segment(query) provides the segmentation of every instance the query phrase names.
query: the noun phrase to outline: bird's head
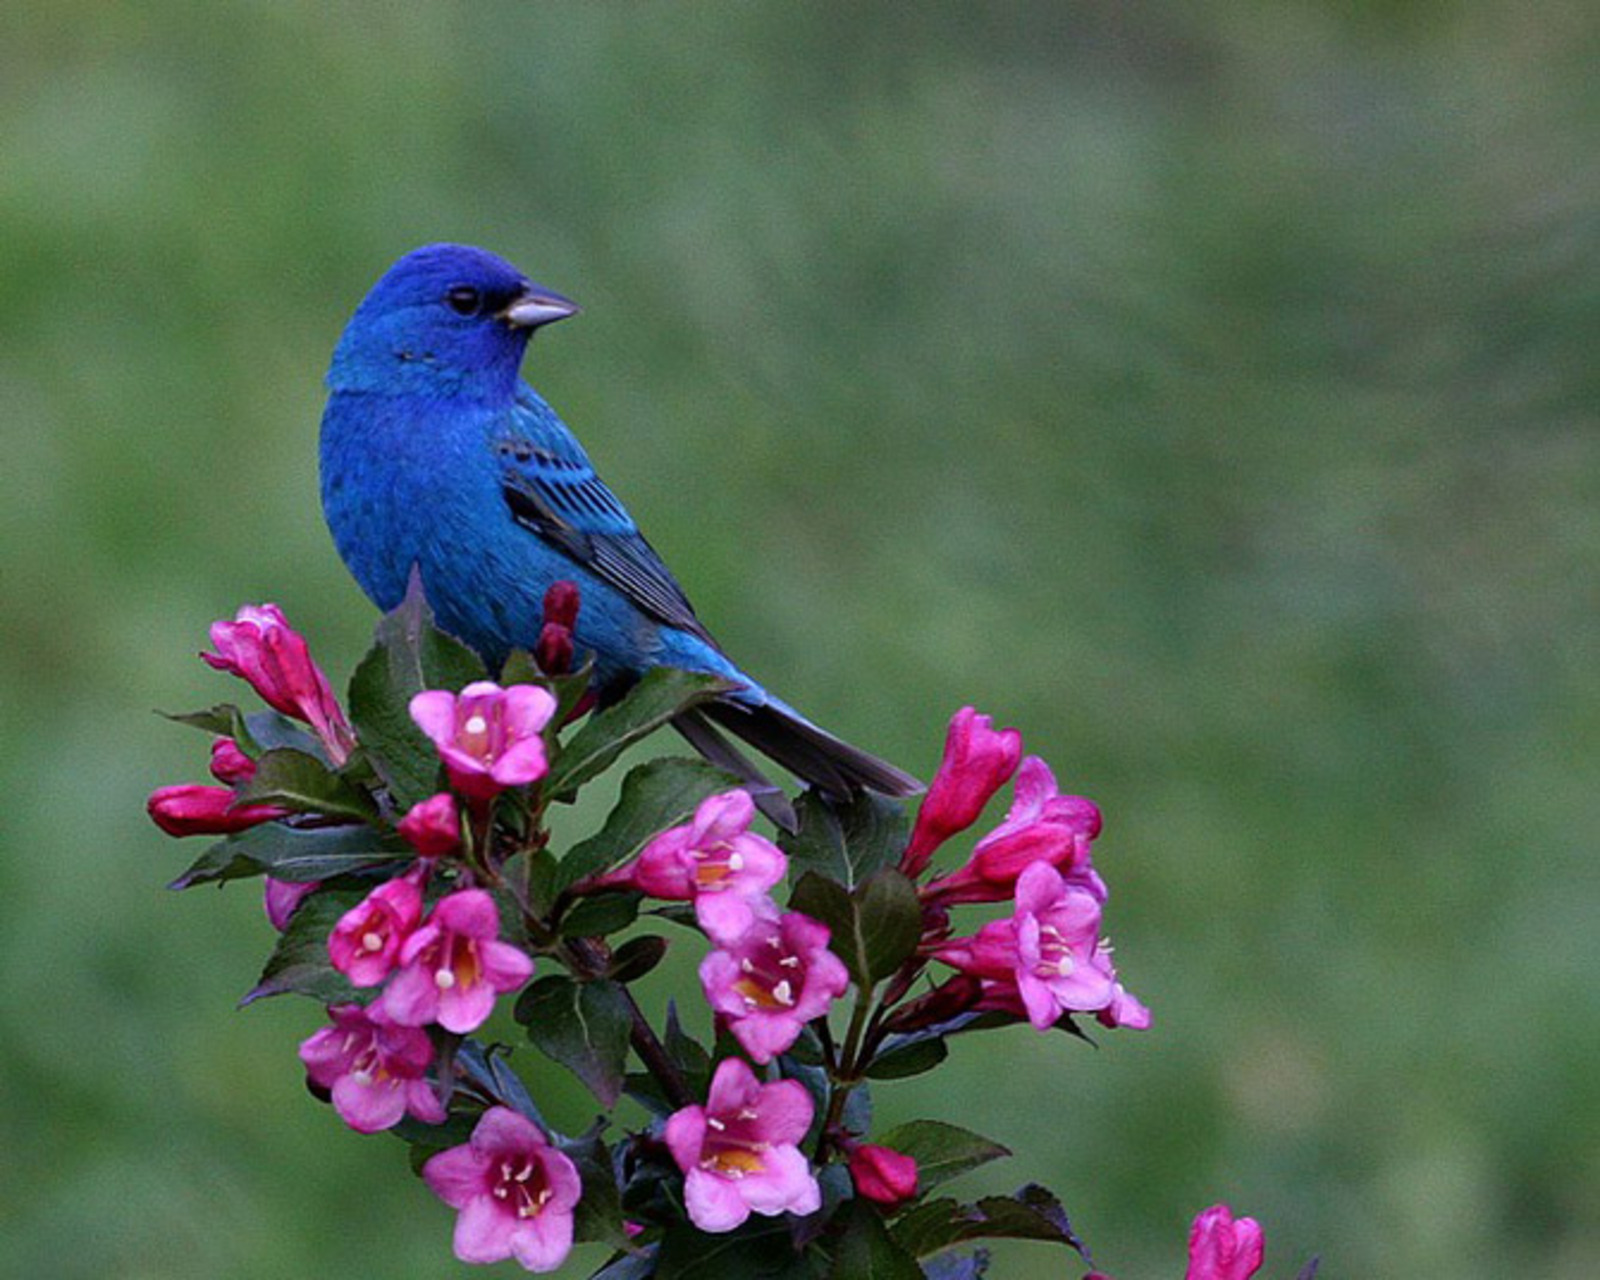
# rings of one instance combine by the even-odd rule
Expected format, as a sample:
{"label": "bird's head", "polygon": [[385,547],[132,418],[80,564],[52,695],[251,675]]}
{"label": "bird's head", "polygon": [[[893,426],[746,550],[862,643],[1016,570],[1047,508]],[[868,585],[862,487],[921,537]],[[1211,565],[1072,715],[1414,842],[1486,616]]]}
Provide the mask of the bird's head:
{"label": "bird's head", "polygon": [[494,397],[511,391],[532,330],[578,312],[575,303],[536,283],[497,255],[469,246],[438,244],[418,248],[397,261],[372,288],[351,318],[334,354],[327,381],[333,390],[451,393]]}

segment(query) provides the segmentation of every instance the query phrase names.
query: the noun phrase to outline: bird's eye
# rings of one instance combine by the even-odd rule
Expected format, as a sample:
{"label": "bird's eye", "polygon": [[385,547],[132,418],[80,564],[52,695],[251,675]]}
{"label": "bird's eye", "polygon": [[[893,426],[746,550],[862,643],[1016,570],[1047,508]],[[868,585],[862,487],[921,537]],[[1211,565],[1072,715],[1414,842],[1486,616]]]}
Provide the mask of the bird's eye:
{"label": "bird's eye", "polygon": [[445,297],[446,304],[458,314],[464,316],[472,316],[478,313],[482,305],[482,295],[478,289],[469,285],[456,285],[448,291]]}

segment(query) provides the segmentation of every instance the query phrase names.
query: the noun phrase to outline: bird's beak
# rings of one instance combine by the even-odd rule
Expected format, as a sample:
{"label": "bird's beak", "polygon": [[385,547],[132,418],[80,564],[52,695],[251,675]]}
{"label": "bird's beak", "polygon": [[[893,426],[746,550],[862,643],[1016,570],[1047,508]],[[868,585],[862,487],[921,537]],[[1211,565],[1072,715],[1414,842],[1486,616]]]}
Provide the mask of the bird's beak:
{"label": "bird's beak", "polygon": [[579,311],[578,304],[552,291],[536,286],[515,300],[498,314],[500,319],[515,327],[531,329],[572,316]]}

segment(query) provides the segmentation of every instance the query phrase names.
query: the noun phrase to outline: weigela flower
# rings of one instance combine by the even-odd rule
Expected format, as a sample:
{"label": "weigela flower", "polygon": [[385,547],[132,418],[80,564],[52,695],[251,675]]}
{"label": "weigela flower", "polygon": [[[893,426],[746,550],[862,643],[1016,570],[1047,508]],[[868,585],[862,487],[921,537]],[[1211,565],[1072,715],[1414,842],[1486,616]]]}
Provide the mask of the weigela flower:
{"label": "weigela flower", "polygon": [[453,852],[461,843],[460,815],[456,799],[451,793],[441,792],[413,806],[397,825],[398,831],[422,857],[439,857]]}
{"label": "weigela flower", "polygon": [[606,878],[605,883],[628,885],[654,897],[678,901],[694,901],[698,923],[715,940],[736,937],[750,927],[768,892],[787,875],[787,858],[773,843],[748,829],[755,815],[755,805],[746,791],[734,790],[709,797],[700,803],[691,822],[653,836],[633,863]]}
{"label": "weigela flower", "polygon": [[321,881],[293,882],[278,879],[269,876],[264,879],[263,907],[270,924],[280,933],[284,931],[302,900],[320,888]]}
{"label": "weigela flower", "polygon": [[229,785],[236,785],[250,780],[256,773],[256,763],[242,752],[234,738],[224,736],[214,739],[211,746],[210,771],[219,782]]}
{"label": "weigela flower", "polygon": [[1035,1028],[1043,1030],[1053,1026],[1066,1011],[1099,1011],[1111,1002],[1115,978],[1108,949],[1100,946],[1101,903],[1090,891],[1068,883],[1049,863],[1035,863],[1016,880],[1016,912],[1008,919],[989,922],[974,937],[954,939],[935,950],[934,956],[953,967],[986,980],[983,1007],[1011,1008],[1012,996]]}
{"label": "weigela flower", "polygon": [[813,1119],[813,1103],[804,1086],[793,1079],[761,1084],[745,1061],[730,1057],[719,1065],[712,1080],[706,1105],[685,1107],[668,1118],[664,1138],[678,1166],[685,1174],[685,1203],[691,1221],[703,1231],[716,1233],[734,1230],[753,1212],[769,1216],[789,1212],[805,1215],[820,1207],[820,1188],[797,1144],[803,1139]]}
{"label": "weigela flower", "polygon": [[514,1257],[527,1271],[548,1272],[562,1265],[572,1248],[573,1210],[581,1195],[581,1179],[571,1159],[553,1147],[533,1122],[506,1107],[496,1106],[483,1113],[468,1142],[430,1157],[421,1171],[427,1184],[444,1202],[459,1211],[452,1244],[456,1257],[466,1263],[487,1264]]}
{"label": "weigela flower", "polygon": [[420,922],[423,903],[421,887],[410,876],[388,881],[374,889],[358,904],[343,915],[329,936],[328,949],[332,967],[344,973],[356,987],[376,986],[384,981],[396,966],[403,945]]}
{"label": "weigela flower", "polygon": [[435,1022],[451,1032],[468,1033],[488,1019],[497,994],[520,988],[533,973],[534,961],[518,948],[498,939],[500,914],[490,894],[480,889],[467,889],[450,894],[435,905],[426,922],[406,939],[398,955],[399,968],[383,991],[382,1002],[388,1015],[401,1025],[420,1026]]}
{"label": "weigela flower", "polygon": [[381,1008],[347,1004],[329,1008],[334,1024],[315,1033],[300,1045],[299,1054],[312,1084],[330,1091],[335,1110],[348,1126],[362,1133],[378,1132],[396,1125],[407,1111],[420,1120],[433,1125],[444,1121],[447,1110],[423,1076],[433,1057],[433,1047],[425,1030],[393,1024]]}
{"label": "weigela flower", "polygon": [[548,767],[541,732],[555,711],[555,699],[548,691],[533,685],[516,685],[504,689],[491,681],[470,683],[459,695],[441,690],[422,691],[413,697],[408,707],[413,720],[433,742],[445,764],[452,786],[473,800],[486,800],[510,787],[527,784],[544,776]]}
{"label": "weigela flower", "polygon": [[542,605],[542,625],[534,650],[535,660],[541,671],[551,675],[565,674],[570,668],[574,654],[573,634],[580,606],[580,594],[576,584],[568,580],[557,580],[546,590]]}
{"label": "weigela flower", "polygon": [[900,869],[912,879],[919,875],[938,846],[973,823],[991,799],[1016,771],[1023,752],[1021,734],[1015,729],[994,730],[991,719],[969,706],[958,711],[949,724],[943,759],[918,812],[912,835],[900,862]]}
{"label": "weigela flower", "polygon": [[[1121,1027],[1136,1030],[1148,1029],[1152,1023],[1152,1014],[1144,1004],[1125,989],[1120,981],[1113,981],[1111,1001],[1095,1013],[1096,1019],[1104,1026],[1110,1029]],[[1109,946],[1102,940],[1101,947],[1106,953],[1105,960],[1109,963]]]}
{"label": "weigela flower", "polygon": [[246,680],[269,705],[284,714],[307,722],[319,736],[335,765],[344,763],[355,743],[354,736],[325,676],[311,659],[305,639],[289,627],[281,610],[274,604],[241,607],[232,622],[219,621],[211,625],[210,637],[217,652],[199,655],[213,668],[230,672]]}
{"label": "weigela flower", "polygon": [[247,829],[288,815],[289,811],[278,806],[266,804],[237,805],[234,791],[228,787],[205,784],[179,784],[159,788],[147,799],[147,811],[154,822],[167,834],[175,836],[227,834]]}
{"label": "weigela flower", "polygon": [[918,1171],[915,1159],[891,1148],[863,1142],[849,1151],[848,1167],[857,1195],[885,1206],[897,1206],[916,1196]]}
{"label": "weigela flower", "polygon": [[753,918],[749,927],[735,938],[725,939],[704,958],[698,971],[707,1000],[748,1054],[760,1064],[791,1048],[806,1023],[825,1014],[833,1001],[847,989],[850,980],[843,962],[827,949],[830,933],[826,925],[796,911],[777,915],[775,908]]}
{"label": "weigela flower", "polygon": [[1020,874],[1033,863],[1045,862],[1104,901],[1106,889],[1091,864],[1091,845],[1103,825],[1098,807],[1083,797],[1060,794],[1049,766],[1039,757],[1027,757],[1017,773],[1013,803],[1004,821],[978,842],[967,865],[928,886],[925,895],[928,901],[944,904],[1000,901],[1010,896]]}
{"label": "weigela flower", "polygon": [[1192,1223],[1189,1239],[1189,1261],[1184,1280],[1247,1280],[1261,1267],[1264,1251],[1264,1239],[1261,1227],[1251,1218],[1234,1219],[1228,1205],[1220,1204],[1200,1212]]}

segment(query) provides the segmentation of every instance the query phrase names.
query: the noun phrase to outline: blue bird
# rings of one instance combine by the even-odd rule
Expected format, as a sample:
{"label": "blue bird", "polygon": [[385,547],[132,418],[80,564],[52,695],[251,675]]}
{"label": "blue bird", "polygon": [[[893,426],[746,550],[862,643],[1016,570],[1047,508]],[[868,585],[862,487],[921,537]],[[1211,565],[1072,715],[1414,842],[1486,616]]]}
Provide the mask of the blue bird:
{"label": "blue bird", "polygon": [[865,789],[898,796],[922,790],[917,779],[827,733],[772,695],[730,661],[697,617],[681,588],[555,411],[518,375],[526,347],[535,329],[577,313],[577,306],[487,251],[442,243],[417,249],[398,260],[367,294],[343,332],[326,378],[330,393],[321,427],[321,489],[325,515],[339,552],[363,590],[384,611],[401,603],[415,567],[438,623],[498,669],[513,648],[533,648],[541,626],[543,595],[555,580],[572,580],[582,595],[574,646],[593,653],[595,685],[602,702],[617,697],[650,667],[667,666],[713,674],[739,686],[724,697],[679,717],[675,726],[703,755],[746,779],[772,817],[790,819],[784,800],[720,730],[731,733],[834,799]]}

